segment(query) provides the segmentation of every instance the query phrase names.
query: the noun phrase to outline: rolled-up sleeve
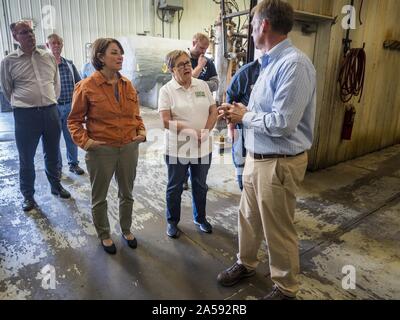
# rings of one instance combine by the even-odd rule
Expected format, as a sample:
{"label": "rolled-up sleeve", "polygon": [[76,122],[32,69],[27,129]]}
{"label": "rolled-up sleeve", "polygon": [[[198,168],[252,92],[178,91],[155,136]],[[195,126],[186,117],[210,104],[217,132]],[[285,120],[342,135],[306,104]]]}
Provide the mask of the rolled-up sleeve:
{"label": "rolled-up sleeve", "polygon": [[219,86],[219,81],[218,76],[214,76],[212,77],[207,81],[206,81],[211,92],[214,92],[218,90]]}
{"label": "rolled-up sleeve", "polygon": [[88,149],[93,141],[89,137],[87,131],[84,127],[86,120],[88,109],[88,100],[82,83],[78,83],[75,88],[73,96],[72,109],[69,115],[67,123],[72,138],[75,144],[76,144],[83,149],[86,150]]}
{"label": "rolled-up sleeve", "polygon": [[54,65],[55,70],[54,85],[55,94],[57,99],[60,97],[61,91],[61,82],[58,65],[56,60],[54,56],[51,56],[52,61]]}
{"label": "rolled-up sleeve", "polygon": [[0,81],[1,89],[7,101],[11,102],[12,88],[12,79],[10,74],[9,73],[8,68],[6,64],[6,60],[5,59],[1,62],[0,69]]}

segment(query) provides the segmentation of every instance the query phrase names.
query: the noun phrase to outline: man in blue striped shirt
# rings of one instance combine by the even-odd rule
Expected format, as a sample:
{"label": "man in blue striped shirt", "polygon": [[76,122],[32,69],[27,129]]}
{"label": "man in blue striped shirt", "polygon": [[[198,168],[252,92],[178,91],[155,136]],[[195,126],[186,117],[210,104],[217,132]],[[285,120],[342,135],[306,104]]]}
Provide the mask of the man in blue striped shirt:
{"label": "man in blue striped shirt", "polygon": [[225,286],[234,285],[242,279],[254,275],[258,263],[257,254],[264,236],[268,246],[269,262],[271,278],[274,283],[273,289],[264,299],[272,300],[283,299],[294,299],[299,289],[297,277],[299,272],[299,262],[298,239],[294,224],[294,217],[296,202],[296,192],[305,175],[308,161],[307,152],[312,146],[316,106],[316,70],[306,55],[293,46],[287,36],[294,24],[293,10],[289,3],[278,0],[264,0],[253,9],[252,34],[256,47],[265,51],[262,61],[260,75],[254,87],[247,107],[242,104],[224,105],[219,110],[221,116],[233,124],[242,123],[244,127],[245,139],[245,146],[248,152],[243,177],[244,190],[242,194],[239,213],[239,250],[237,263],[217,276],[219,283]]}

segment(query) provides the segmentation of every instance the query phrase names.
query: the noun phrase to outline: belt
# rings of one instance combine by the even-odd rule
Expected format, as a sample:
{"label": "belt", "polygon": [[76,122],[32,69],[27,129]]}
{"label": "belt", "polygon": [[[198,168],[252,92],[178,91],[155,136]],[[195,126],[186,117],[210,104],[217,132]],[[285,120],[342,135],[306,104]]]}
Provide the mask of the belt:
{"label": "belt", "polygon": [[16,109],[21,110],[43,110],[51,108],[56,106],[56,104],[52,104],[52,105],[45,106],[41,106],[25,107],[26,108],[22,107],[16,107]]}
{"label": "belt", "polygon": [[290,155],[274,154],[261,154],[253,153],[249,152],[250,156],[256,160],[270,159],[273,158],[281,158],[296,157],[301,155],[305,153],[306,152],[302,152],[298,154],[294,155]]}

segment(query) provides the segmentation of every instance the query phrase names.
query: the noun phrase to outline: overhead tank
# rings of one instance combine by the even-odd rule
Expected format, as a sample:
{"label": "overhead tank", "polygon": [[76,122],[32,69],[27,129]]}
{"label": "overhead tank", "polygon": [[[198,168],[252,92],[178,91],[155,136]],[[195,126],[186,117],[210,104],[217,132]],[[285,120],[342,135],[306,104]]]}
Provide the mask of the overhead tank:
{"label": "overhead tank", "polygon": [[129,36],[118,38],[124,49],[124,60],[121,72],[124,76],[131,80],[134,86],[138,90],[141,105],[155,109],[157,108],[159,89],[171,79],[171,75],[168,71],[165,64],[165,56],[170,52],[174,50],[187,50],[191,45],[191,41],[187,40],[181,40],[143,36]]}

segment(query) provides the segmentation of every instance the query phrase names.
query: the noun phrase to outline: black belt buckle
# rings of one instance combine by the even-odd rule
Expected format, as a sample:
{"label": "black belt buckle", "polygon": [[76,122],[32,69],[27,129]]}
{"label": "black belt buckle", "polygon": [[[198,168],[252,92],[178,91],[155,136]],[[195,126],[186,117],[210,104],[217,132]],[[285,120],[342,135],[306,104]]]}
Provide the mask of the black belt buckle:
{"label": "black belt buckle", "polygon": [[284,157],[284,155],[270,154],[263,154],[251,153],[251,156],[256,160],[263,160],[267,159],[276,158]]}

